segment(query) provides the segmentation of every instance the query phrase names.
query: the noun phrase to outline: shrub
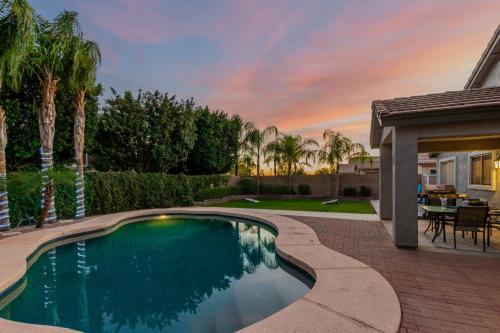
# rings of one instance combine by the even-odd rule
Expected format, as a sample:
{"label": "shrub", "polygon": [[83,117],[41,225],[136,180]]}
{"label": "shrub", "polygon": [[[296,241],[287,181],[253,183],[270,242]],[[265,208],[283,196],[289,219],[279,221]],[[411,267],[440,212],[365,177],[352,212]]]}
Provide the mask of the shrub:
{"label": "shrub", "polygon": [[311,193],[311,187],[307,184],[299,184],[297,188],[298,193],[301,195],[310,195]]}
{"label": "shrub", "polygon": [[[85,191],[86,211],[87,215],[104,214],[130,210],[192,205],[195,197],[208,190],[215,192],[220,191],[229,191],[227,185],[228,177],[218,175],[200,176],[173,175],[158,173],[112,172],[87,172],[85,176]],[[8,174],[9,204],[12,225],[15,226],[19,223],[26,224],[35,224],[40,210],[40,196],[41,178],[39,172],[17,172]],[[76,204],[75,195],[75,175],[74,170],[54,171],[54,177],[56,200],[56,210],[59,219],[73,218]]]}
{"label": "shrub", "polygon": [[367,186],[363,185],[362,185],[359,190],[359,194],[364,197],[370,197],[372,195],[371,188]]}
{"label": "shrub", "polygon": [[[35,224],[41,208],[41,188],[42,182],[40,173],[36,171],[26,171],[24,172],[12,172],[8,174],[7,183],[9,194],[9,212],[11,223],[14,227],[18,225]],[[76,178],[74,170],[64,169],[53,172],[56,199],[55,201],[58,218],[63,219],[73,218],[76,207],[76,200],[75,195],[76,189],[75,182]]]}
{"label": "shrub", "polygon": [[256,192],[256,183],[254,179],[249,177],[244,177],[239,180],[238,185],[241,188],[242,194],[255,194]]}
{"label": "shrub", "polygon": [[347,197],[352,196],[350,197],[356,196],[358,195],[357,190],[356,188],[352,187],[345,187],[343,192],[345,197],[346,195]]}
{"label": "shrub", "polygon": [[194,201],[200,201],[212,199],[217,199],[233,195],[238,195],[242,194],[241,187],[237,186],[227,186],[223,187],[218,187],[203,189],[198,192],[194,196]]}

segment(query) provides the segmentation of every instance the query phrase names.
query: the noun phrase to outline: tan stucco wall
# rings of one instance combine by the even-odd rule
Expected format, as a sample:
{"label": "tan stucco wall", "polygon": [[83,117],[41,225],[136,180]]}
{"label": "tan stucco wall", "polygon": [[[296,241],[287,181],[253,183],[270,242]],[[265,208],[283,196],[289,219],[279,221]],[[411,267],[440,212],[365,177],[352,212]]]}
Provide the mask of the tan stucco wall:
{"label": "tan stucco wall", "polygon": [[456,182],[455,186],[458,193],[468,193],[473,198],[482,198],[486,199],[491,207],[500,207],[500,191],[498,190],[500,185],[500,169],[496,169],[494,170],[496,181],[496,190],[493,191],[489,190],[478,190],[469,188],[469,153],[465,152],[453,152],[449,153],[442,153],[438,155],[438,161],[450,157],[455,157],[456,161],[455,167],[456,177]]}
{"label": "tan stucco wall", "polygon": [[488,75],[484,80],[482,87],[496,87],[500,86],[500,61],[496,61],[498,62],[493,66]]}

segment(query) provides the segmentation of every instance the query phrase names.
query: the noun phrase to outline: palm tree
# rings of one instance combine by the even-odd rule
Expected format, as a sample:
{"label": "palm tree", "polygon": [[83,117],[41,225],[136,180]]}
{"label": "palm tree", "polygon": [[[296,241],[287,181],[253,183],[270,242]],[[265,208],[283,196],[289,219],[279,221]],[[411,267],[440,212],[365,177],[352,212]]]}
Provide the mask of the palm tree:
{"label": "palm tree", "polygon": [[339,174],[340,164],[345,161],[349,161],[351,159],[357,159],[362,160],[367,159],[371,159],[366,149],[362,144],[353,142],[351,138],[344,136],[341,133],[328,129],[323,132],[323,138],[325,142],[318,153],[319,161],[328,165],[330,169],[331,181],[331,196],[339,196],[340,180]]}
{"label": "palm tree", "polygon": [[269,166],[272,162],[273,166],[273,175],[276,176],[277,174],[278,168],[281,164],[281,153],[280,136],[277,136],[276,139],[268,143],[264,149],[264,156],[266,156],[264,162]]}
{"label": "palm tree", "polygon": [[247,129],[251,127],[250,123],[246,122],[245,124],[239,115],[234,115],[232,118],[233,122],[237,128],[239,132],[238,146],[236,150],[235,151],[235,168],[234,170],[235,176],[239,176],[240,170],[239,171],[240,154],[243,153],[244,155],[244,142],[246,134]]}
{"label": "palm tree", "polygon": [[260,179],[260,166],[261,160],[264,154],[264,148],[269,137],[272,136],[276,137],[278,134],[278,129],[274,126],[269,126],[262,130],[256,127],[254,123],[247,123],[244,125],[245,135],[243,142],[243,149],[256,159],[257,177],[257,195],[259,195]]}
{"label": "palm tree", "polygon": [[[31,40],[33,29],[32,9],[26,0],[0,0],[0,91],[6,86],[12,89],[16,90],[20,85],[24,71],[22,66],[28,54],[31,45]],[[0,103],[0,230],[9,229],[10,224],[8,198],[8,194],[6,182],[6,161],[5,150],[7,142],[6,123],[6,117],[5,110]]]}
{"label": "palm tree", "polygon": [[320,145],[313,139],[307,138],[303,138],[299,135],[294,136],[286,134],[279,139],[279,149],[282,162],[287,166],[288,188],[290,192],[292,189],[292,167],[295,172],[300,165],[309,165],[308,160],[314,160],[316,156],[317,150],[312,148]]}
{"label": "palm tree", "polygon": [[74,144],[75,156],[77,179],[76,183],[77,187],[76,200],[77,204],[75,218],[83,218],[85,215],[84,188],[83,156],[85,129],[85,99],[86,93],[95,87],[96,71],[101,62],[101,55],[96,42],[85,40],[80,36],[75,36],[75,40],[72,58],[73,61],[69,83],[75,95],[75,111],[74,134]]}
{"label": "palm tree", "polygon": [[[54,22],[50,22],[39,16],[37,16],[35,49],[30,60],[30,64],[33,72],[38,78],[40,82],[42,91],[42,102],[41,109],[39,113],[39,128],[41,144],[41,170],[43,178],[43,182],[42,199],[49,192],[48,189],[53,186],[52,180],[49,179],[48,172],[53,167],[53,144],[55,128],[55,120],[56,116],[55,99],[58,82],[63,78],[68,71],[69,64],[75,63],[69,57],[75,53],[70,51],[74,48],[75,36],[80,35],[80,30],[77,18],[77,13],[73,12],[65,11],[57,16]],[[54,202],[54,195],[52,195],[50,201],[41,199],[43,203],[50,202],[47,218],[44,222],[54,222],[57,218]]]}

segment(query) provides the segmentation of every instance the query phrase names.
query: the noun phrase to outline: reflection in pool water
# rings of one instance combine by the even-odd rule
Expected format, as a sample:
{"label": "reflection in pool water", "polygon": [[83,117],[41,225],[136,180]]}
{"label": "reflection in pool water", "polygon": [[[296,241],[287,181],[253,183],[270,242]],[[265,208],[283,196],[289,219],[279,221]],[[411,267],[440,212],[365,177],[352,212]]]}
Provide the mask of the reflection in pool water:
{"label": "reflection in pool water", "polygon": [[18,321],[67,327],[87,332],[232,332],[264,318],[303,296],[308,290],[307,286],[278,266],[274,244],[275,236],[264,228],[250,224],[219,219],[168,218],[126,225],[106,236],[64,245],[47,251],[31,266],[26,275],[26,288],[18,297],[0,311],[0,317]]}

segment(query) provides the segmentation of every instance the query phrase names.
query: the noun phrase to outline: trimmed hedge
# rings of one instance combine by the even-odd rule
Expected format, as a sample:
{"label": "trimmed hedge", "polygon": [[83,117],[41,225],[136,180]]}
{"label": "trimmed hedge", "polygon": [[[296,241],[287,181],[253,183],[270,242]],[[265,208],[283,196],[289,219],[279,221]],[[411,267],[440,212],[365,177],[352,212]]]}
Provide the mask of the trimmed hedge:
{"label": "trimmed hedge", "polygon": [[[42,180],[39,172],[30,171],[28,172],[16,172],[8,174],[7,183],[9,194],[9,212],[12,226],[20,224],[35,224],[41,208],[41,188]],[[54,172],[55,198],[56,210],[59,218],[64,219],[73,217],[76,209],[76,200],[75,196],[76,188],[75,184],[76,178],[74,171],[70,170],[64,170],[62,171]]]}
{"label": "trimmed hedge", "polygon": [[[228,176],[219,175],[199,176],[173,175],[158,173],[111,172],[90,172],[85,174],[85,189],[86,215],[104,214],[130,210],[193,205],[195,197],[207,190],[225,189],[228,182]],[[15,227],[18,223],[25,224],[35,224],[40,210],[40,198],[41,178],[39,172],[17,172],[8,174],[9,203],[11,223]],[[57,216],[61,219],[73,218],[76,206],[75,195],[76,190],[74,170],[65,170],[60,172],[55,172],[54,176]]]}

